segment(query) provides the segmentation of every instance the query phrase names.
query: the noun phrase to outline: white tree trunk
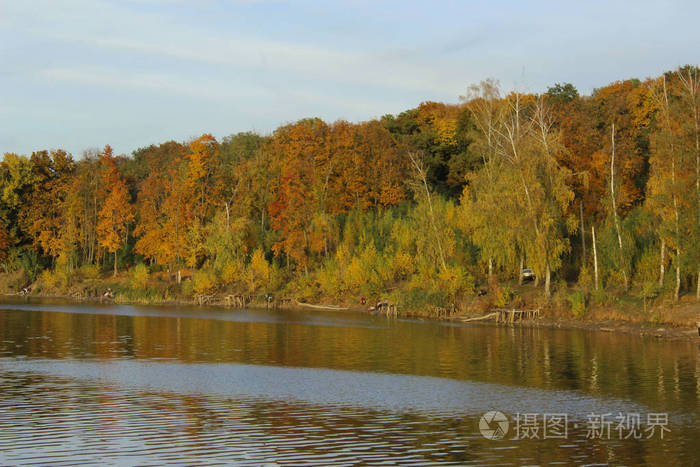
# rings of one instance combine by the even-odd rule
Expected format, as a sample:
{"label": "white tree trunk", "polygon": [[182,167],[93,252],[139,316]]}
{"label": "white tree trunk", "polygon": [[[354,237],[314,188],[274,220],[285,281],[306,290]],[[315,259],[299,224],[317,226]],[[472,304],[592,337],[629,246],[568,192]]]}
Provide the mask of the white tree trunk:
{"label": "white tree trunk", "polygon": [[594,265],[594,280],[595,290],[599,290],[599,282],[598,267],[597,254],[596,239],[595,232],[595,228],[592,224],[592,243],[593,247]]}
{"label": "white tree trunk", "polygon": [[525,256],[521,255],[520,260],[520,267],[518,273],[518,284],[521,285],[522,285],[523,281],[523,273],[522,273],[524,266],[524,257]]}
{"label": "white tree trunk", "polygon": [[[612,212],[618,240],[620,258],[622,263],[624,260],[624,256],[621,235],[621,231],[616,207],[616,203],[614,183],[614,173],[615,151],[615,125],[613,121],[611,134],[612,146],[610,172],[610,183],[612,207]],[[621,268],[623,275],[625,289],[628,290],[628,279],[626,269],[621,263]]]}
{"label": "white tree trunk", "polygon": [[586,250],[585,233],[584,218],[583,207],[583,203],[581,199],[580,201],[580,216],[581,230],[582,252],[582,266],[586,264]]}
{"label": "white tree trunk", "polygon": [[660,257],[660,268],[659,283],[659,287],[663,287],[664,280],[665,276],[665,241],[663,238],[661,242]]}

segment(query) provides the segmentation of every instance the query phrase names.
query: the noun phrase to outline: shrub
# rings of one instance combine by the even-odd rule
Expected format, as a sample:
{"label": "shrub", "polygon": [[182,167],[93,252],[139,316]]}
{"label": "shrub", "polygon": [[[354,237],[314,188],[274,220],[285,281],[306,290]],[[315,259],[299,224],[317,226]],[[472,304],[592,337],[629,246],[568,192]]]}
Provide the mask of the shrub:
{"label": "shrub", "polygon": [[306,301],[310,302],[314,300],[318,297],[318,289],[314,280],[311,275],[300,275],[293,284],[292,288],[295,293],[301,301]]}
{"label": "shrub", "polygon": [[79,268],[78,273],[79,276],[85,279],[95,279],[99,278],[100,274],[100,270],[96,265],[92,264],[84,264]]}
{"label": "shrub", "polygon": [[321,290],[324,295],[336,299],[341,298],[345,291],[343,280],[343,276],[340,272],[335,260],[330,260],[319,270],[317,275]]}
{"label": "shrub", "polygon": [[194,295],[194,285],[193,281],[186,281],[181,284],[181,288],[182,294],[186,296],[190,296]]}
{"label": "shrub", "polygon": [[24,286],[29,282],[27,277],[23,269],[12,271],[12,272],[0,274],[0,291],[7,293],[10,292],[17,292]]}
{"label": "shrub", "polygon": [[147,286],[149,278],[149,271],[147,266],[143,263],[139,263],[132,269],[131,273],[130,284],[132,288],[139,290],[145,290]]}
{"label": "shrub", "polygon": [[595,286],[594,282],[594,278],[590,271],[588,267],[584,265],[581,268],[579,275],[578,281],[578,285],[582,288],[589,290]]}
{"label": "shrub", "polygon": [[414,260],[412,256],[405,252],[399,252],[390,260],[390,273],[393,280],[403,280],[412,274],[415,270]]}
{"label": "shrub", "polygon": [[232,260],[227,262],[221,266],[221,270],[220,275],[222,283],[226,284],[230,284],[242,281],[246,279],[245,269],[243,263],[237,260]]}
{"label": "shrub", "polygon": [[[467,292],[472,291],[474,287],[474,281],[470,274],[458,265],[450,265],[445,269],[440,271],[438,275],[438,287],[442,290],[446,292],[448,296],[456,297],[458,295]],[[508,295],[512,295],[511,291],[507,291]]]}
{"label": "shrub", "polygon": [[35,281],[41,270],[41,266],[39,263],[38,257],[35,251],[17,247],[9,250],[5,263],[3,265],[4,269],[10,272],[22,270],[29,282]]}
{"label": "shrub", "polygon": [[640,294],[643,299],[644,308],[644,312],[646,312],[647,303],[647,299],[652,299],[658,296],[660,292],[661,288],[656,281],[650,280],[646,280],[642,285],[641,289]]}
{"label": "shrub", "polygon": [[70,284],[70,278],[66,272],[58,269],[54,271],[47,269],[39,273],[38,284],[43,290],[58,292],[63,292]]}
{"label": "shrub", "polygon": [[508,305],[512,299],[513,295],[513,292],[511,288],[507,286],[504,286],[494,280],[491,280],[489,286],[491,291],[490,296],[490,300],[492,300],[493,305],[497,307],[504,307]]}
{"label": "shrub", "polygon": [[571,308],[573,315],[578,318],[582,318],[585,314],[587,307],[588,298],[586,293],[583,291],[575,291],[568,296],[567,299]]}
{"label": "shrub", "polygon": [[213,270],[207,269],[202,269],[195,272],[193,279],[193,292],[199,294],[205,294],[213,292],[217,287],[217,280],[216,275]]}

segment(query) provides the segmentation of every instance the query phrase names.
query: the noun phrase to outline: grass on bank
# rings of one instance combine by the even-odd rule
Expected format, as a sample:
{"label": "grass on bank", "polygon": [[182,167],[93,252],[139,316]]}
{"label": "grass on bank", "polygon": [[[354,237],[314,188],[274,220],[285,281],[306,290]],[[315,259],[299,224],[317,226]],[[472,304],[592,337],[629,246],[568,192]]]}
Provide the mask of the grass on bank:
{"label": "grass on bank", "polygon": [[[410,281],[397,281],[391,289],[381,293],[363,295],[361,290],[348,291],[344,296],[330,296],[306,278],[296,282],[278,282],[275,290],[270,291],[276,297],[289,297],[312,303],[335,303],[361,309],[360,298],[365,297],[367,304],[384,299],[399,304],[400,313],[429,317],[443,314],[446,305],[460,315],[481,315],[493,308],[540,308],[546,317],[556,320],[617,321],[658,326],[662,325],[684,327],[693,326],[698,319],[698,306],[693,297],[686,294],[678,304],[673,302],[672,292],[654,285],[642,284],[626,292],[618,288],[594,290],[584,284],[569,285],[562,281],[555,284],[550,299],[543,297],[541,289],[531,282],[520,285],[515,281],[474,286],[456,300],[447,289],[438,287],[427,290]],[[177,302],[191,302],[196,294],[210,294],[222,298],[228,294],[246,293],[252,296],[254,304],[264,305],[267,290],[252,283],[240,283],[224,287],[217,283],[216,275],[207,270],[181,272],[182,282],[177,284],[175,275],[161,269],[139,264],[115,276],[92,265],[84,266],[69,273],[65,269],[45,270],[39,273],[34,281],[22,270],[0,274],[0,292],[12,295],[31,283],[31,295],[50,296],[97,300],[109,289],[116,303],[159,304]],[[485,295],[477,295],[478,290],[486,291]]]}

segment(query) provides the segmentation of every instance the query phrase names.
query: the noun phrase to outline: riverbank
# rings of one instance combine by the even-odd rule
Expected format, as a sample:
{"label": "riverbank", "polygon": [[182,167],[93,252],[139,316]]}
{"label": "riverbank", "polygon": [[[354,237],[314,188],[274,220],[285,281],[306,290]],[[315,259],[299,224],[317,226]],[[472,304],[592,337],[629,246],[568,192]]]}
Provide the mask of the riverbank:
{"label": "riverbank", "polygon": [[[669,340],[699,340],[697,324],[700,307],[690,303],[671,306],[667,308],[657,307],[651,308],[645,312],[635,312],[612,307],[599,307],[592,309],[588,315],[577,318],[567,317],[568,310],[552,308],[553,302],[545,308],[539,319],[530,319],[519,321],[513,324],[500,324],[491,319],[484,320],[490,313],[489,308],[482,312],[475,310],[484,305],[474,300],[466,310],[450,314],[438,315],[425,310],[399,309],[397,316],[432,321],[442,321],[481,326],[509,326],[533,328],[552,328],[617,333]],[[85,297],[64,294],[32,293],[26,296],[5,293],[1,296],[16,299],[45,299],[79,303],[167,306],[202,306],[195,297],[190,299],[182,297],[157,300],[141,299],[137,300],[119,299],[95,296]],[[294,309],[310,311],[319,310],[341,313],[354,312],[359,313],[386,314],[380,311],[370,310],[368,306],[348,304],[341,305],[331,304],[313,304],[287,300],[282,303],[276,301],[268,303],[257,301],[247,302],[246,307],[256,309]],[[236,308],[227,303],[224,296],[214,296],[204,306],[228,309]]]}
{"label": "riverbank", "polygon": [[[527,320],[518,323],[514,326],[533,328],[550,328],[574,330],[582,330],[594,332],[604,332],[622,334],[635,335],[643,337],[670,340],[700,341],[697,326],[659,326],[649,322],[636,322],[609,320],[598,321],[588,320],[582,320],[542,318],[537,320]],[[471,322],[468,324],[496,326],[495,322]],[[455,322],[464,322],[463,318],[455,318]]]}

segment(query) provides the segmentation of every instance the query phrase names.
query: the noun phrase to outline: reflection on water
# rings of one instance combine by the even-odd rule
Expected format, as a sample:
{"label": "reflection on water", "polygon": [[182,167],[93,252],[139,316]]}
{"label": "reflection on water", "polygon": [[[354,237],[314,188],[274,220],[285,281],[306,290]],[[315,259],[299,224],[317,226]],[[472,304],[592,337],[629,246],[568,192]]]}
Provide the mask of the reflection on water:
{"label": "reflection on water", "polygon": [[[0,305],[0,387],[0,464],[157,463],[310,463],[459,463],[618,463],[686,464],[694,462],[700,437],[700,361],[697,342],[670,343],[604,333],[453,325],[352,314],[305,312],[223,311],[215,309],[87,306],[25,302]],[[486,440],[478,432],[479,415],[494,408],[508,414],[566,412],[576,423],[565,440],[514,440],[513,434],[501,441]],[[586,440],[585,419],[590,413],[668,412],[671,431],[664,439]]]}

